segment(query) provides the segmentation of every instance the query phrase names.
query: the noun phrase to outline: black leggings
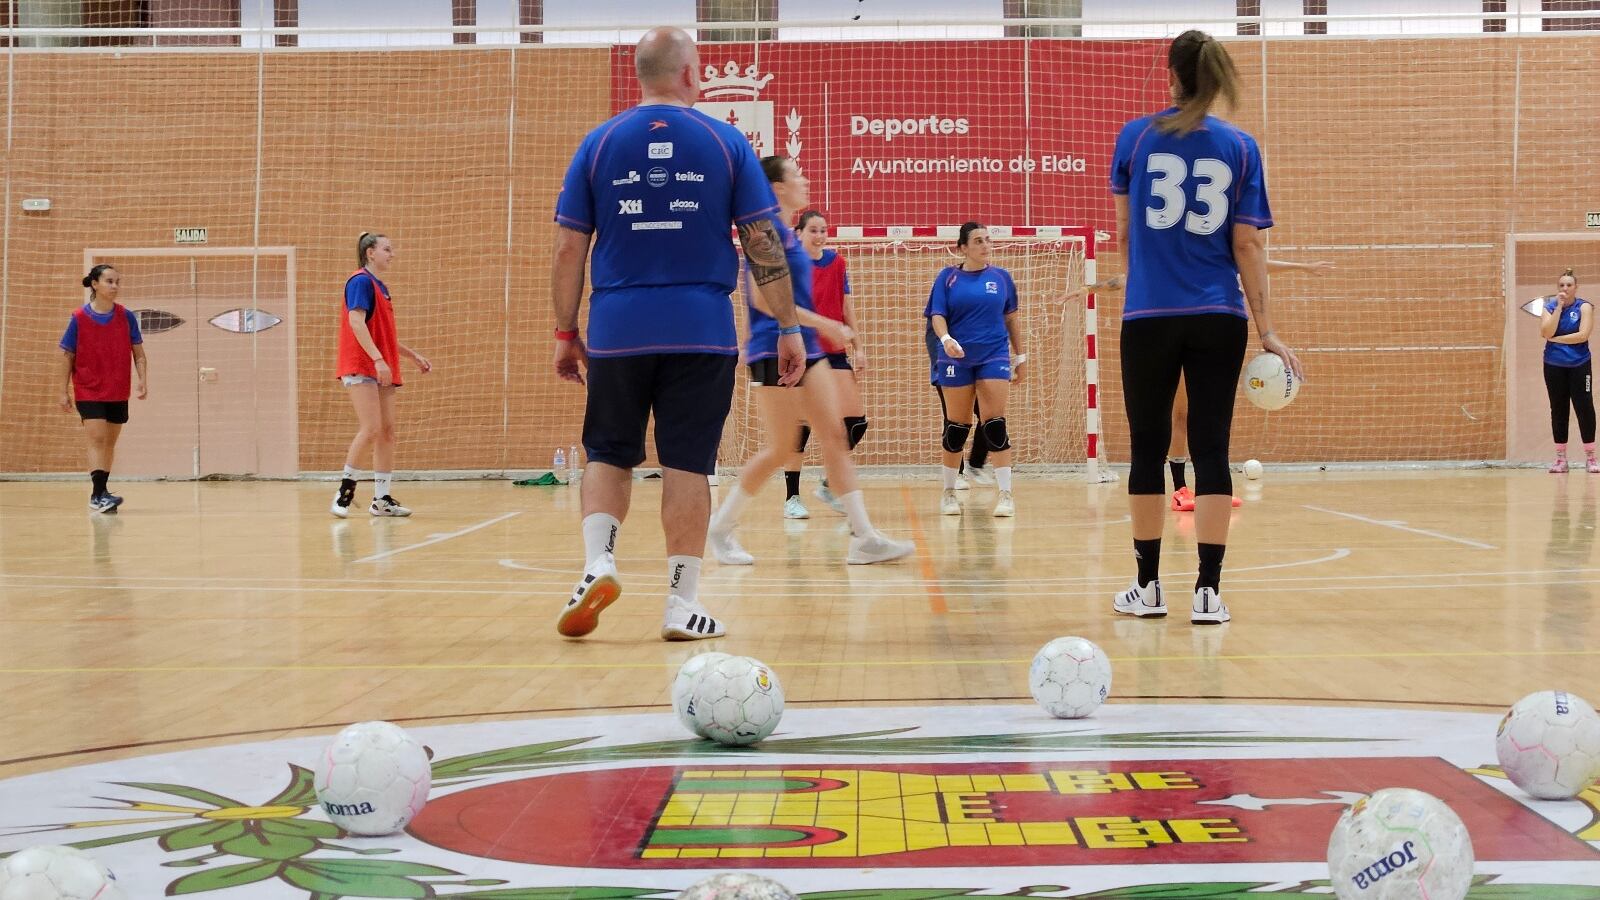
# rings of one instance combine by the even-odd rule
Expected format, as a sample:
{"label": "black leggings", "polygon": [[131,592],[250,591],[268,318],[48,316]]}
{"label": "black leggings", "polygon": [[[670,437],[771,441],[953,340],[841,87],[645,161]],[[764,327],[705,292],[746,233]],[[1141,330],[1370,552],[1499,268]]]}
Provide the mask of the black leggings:
{"label": "black leggings", "polygon": [[1188,434],[1191,460],[1195,470],[1194,489],[1196,496],[1232,494],[1228,455],[1234,403],[1248,337],[1247,319],[1225,314],[1157,317],[1123,321],[1121,332],[1121,366],[1125,404],[1129,421],[1131,450],[1129,494],[1165,494],[1165,462],[1171,439],[1171,412],[1180,376],[1185,381],[1189,403]]}
{"label": "black leggings", "polygon": [[1592,388],[1591,361],[1585,361],[1580,366],[1568,367],[1556,366],[1546,363],[1544,367],[1544,378],[1550,403],[1553,439],[1556,444],[1567,444],[1569,435],[1569,406],[1576,412],[1582,441],[1586,444],[1595,442],[1596,416]]}

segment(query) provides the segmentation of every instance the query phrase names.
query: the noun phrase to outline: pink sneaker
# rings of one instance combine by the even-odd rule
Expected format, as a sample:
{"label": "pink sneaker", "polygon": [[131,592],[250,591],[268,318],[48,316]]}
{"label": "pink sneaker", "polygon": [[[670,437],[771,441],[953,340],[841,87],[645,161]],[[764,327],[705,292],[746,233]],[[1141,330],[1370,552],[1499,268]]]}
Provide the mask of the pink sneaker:
{"label": "pink sneaker", "polygon": [[1548,472],[1554,474],[1564,474],[1569,471],[1568,462],[1565,457],[1558,457],[1553,464],[1549,467]]}
{"label": "pink sneaker", "polygon": [[1590,474],[1600,474],[1600,461],[1595,456],[1591,455],[1586,458],[1586,471]]}

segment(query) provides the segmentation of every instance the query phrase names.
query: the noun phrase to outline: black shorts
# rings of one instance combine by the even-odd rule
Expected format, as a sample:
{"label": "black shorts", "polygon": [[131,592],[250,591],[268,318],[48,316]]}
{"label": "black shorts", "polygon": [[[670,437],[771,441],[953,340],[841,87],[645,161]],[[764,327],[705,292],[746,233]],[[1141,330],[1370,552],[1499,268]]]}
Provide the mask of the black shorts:
{"label": "black shorts", "polygon": [[691,353],[590,358],[587,374],[588,396],[582,437],[587,459],[630,470],[645,461],[645,436],[651,415],[655,416],[655,446],[661,467],[707,475],[713,473],[723,428],[731,406],[737,357],[730,355]]}
{"label": "black shorts", "polygon": [[[779,386],[780,376],[777,358],[773,357],[757,361],[748,365],[751,382],[762,386],[771,387]],[[827,357],[819,357],[806,360],[806,366],[808,370]]]}
{"label": "black shorts", "polygon": [[122,425],[129,421],[129,401],[76,401],[76,407],[82,420],[101,419],[111,424]]}
{"label": "black shorts", "polygon": [[836,370],[849,371],[853,371],[853,367],[850,361],[848,353],[844,352],[838,353],[828,353],[825,357],[829,363],[830,367]]}

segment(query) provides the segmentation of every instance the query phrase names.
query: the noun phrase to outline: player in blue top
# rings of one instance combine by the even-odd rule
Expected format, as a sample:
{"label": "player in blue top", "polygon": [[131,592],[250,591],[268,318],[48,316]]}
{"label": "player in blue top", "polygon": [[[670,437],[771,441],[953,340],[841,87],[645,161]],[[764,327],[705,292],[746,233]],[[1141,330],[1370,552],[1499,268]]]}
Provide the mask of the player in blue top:
{"label": "player in blue top", "polygon": [[[735,286],[738,262],[728,234],[736,226],[751,273],[780,327],[775,350],[780,384],[795,384],[804,373],[805,349],[796,315],[776,199],[744,134],[693,109],[700,92],[700,62],[693,40],[681,29],[656,27],[643,36],[634,55],[642,102],[599,126],[582,141],[569,168],[556,207],[557,232],[552,263],[556,373],[565,380],[589,386],[582,440],[588,460],[581,485],[586,569],[556,624],[562,636],[579,637],[594,631],[600,613],[622,593],[614,558],[616,535],[630,505],[632,469],[645,460],[645,429],[654,414],[656,454],[663,476],[662,518],[668,557],[668,593],[661,636],[669,641],[720,637],[727,630],[698,601],[698,583],[710,509],[708,482],[731,401],[738,348],[729,296]],[[578,316],[591,237],[594,243],[588,346],[578,337]]]}
{"label": "player in blue top", "polygon": [[[902,558],[916,549],[912,543],[893,540],[877,531],[868,516],[847,441],[845,420],[839,415],[839,382],[844,373],[833,371],[817,339],[817,328],[827,332],[832,340],[844,344],[851,336],[843,324],[817,314],[811,306],[812,269],[810,257],[799,238],[785,226],[779,231],[790,266],[794,299],[804,330],[807,352],[807,370],[797,389],[781,384],[775,361],[779,331],[763,288],[748,284],[745,295],[749,308],[749,337],[745,356],[753,382],[760,386],[755,393],[765,431],[764,445],[748,460],[711,521],[708,541],[717,560],[724,565],[751,565],[755,558],[740,545],[733,533],[742,512],[799,441],[802,418],[809,422],[819,441],[830,483],[836,487],[852,533],[846,559],[848,564],[869,564]],[[791,220],[809,203],[809,182],[794,161],[779,155],[762,159],[762,167],[780,202],[783,220]]]}
{"label": "player in blue top", "polygon": [[1546,299],[1539,329],[1546,342],[1543,357],[1544,378],[1550,403],[1553,439],[1556,447],[1556,459],[1548,471],[1558,474],[1568,472],[1567,447],[1569,432],[1569,406],[1576,414],[1586,457],[1586,468],[1589,473],[1600,473],[1595,451],[1596,417],[1593,395],[1591,357],[1588,342],[1593,326],[1593,304],[1577,296],[1577,283],[1573,269],[1567,268],[1559,278],[1557,295]]}
{"label": "player in blue top", "polygon": [[1169,85],[1176,106],[1125,124],[1116,141],[1110,175],[1119,235],[1126,235],[1128,268],[1121,340],[1121,368],[1132,450],[1129,488],[1137,577],[1133,587],[1115,596],[1115,611],[1149,618],[1167,615],[1159,578],[1160,539],[1164,527],[1165,459],[1170,441],[1172,407],[1180,377],[1185,381],[1189,404],[1188,438],[1194,468],[1199,572],[1192,601],[1191,623],[1225,623],[1231,616],[1220,595],[1220,575],[1227,542],[1232,487],[1228,455],[1234,401],[1248,337],[1247,301],[1264,349],[1279,354],[1299,378],[1304,376],[1297,357],[1274,333],[1269,312],[1264,229],[1272,225],[1261,156],[1253,137],[1208,112],[1220,96],[1232,104],[1238,95],[1237,74],[1225,48],[1208,34],[1191,29],[1174,40],[1168,54]]}
{"label": "player in blue top", "polygon": [[964,258],[961,264],[944,268],[935,280],[924,312],[941,347],[933,367],[933,380],[939,388],[944,417],[942,438],[944,490],[941,499],[941,513],[958,516],[962,510],[956,494],[956,480],[967,437],[971,433],[974,398],[986,417],[979,425],[996,460],[994,476],[999,492],[993,516],[1014,516],[1010,443],[1005,415],[1010,382],[1021,379],[1026,360],[1017,313],[1019,299],[1014,281],[1007,270],[988,264],[992,247],[987,229],[981,223],[969,221],[961,226],[957,244]]}

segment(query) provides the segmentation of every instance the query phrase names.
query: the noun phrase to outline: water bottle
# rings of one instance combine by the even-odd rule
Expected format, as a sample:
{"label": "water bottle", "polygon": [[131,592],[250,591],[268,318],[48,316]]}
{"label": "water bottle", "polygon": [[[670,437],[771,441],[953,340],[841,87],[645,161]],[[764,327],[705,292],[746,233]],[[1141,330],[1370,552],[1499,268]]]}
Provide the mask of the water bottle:
{"label": "water bottle", "polygon": [[569,483],[576,482],[581,476],[583,469],[577,445],[573,445],[569,448],[569,452],[567,460],[568,464],[568,479]]}
{"label": "water bottle", "polygon": [[558,447],[555,451],[551,473],[558,479],[565,479],[566,475],[566,459],[565,454],[562,448]]}

